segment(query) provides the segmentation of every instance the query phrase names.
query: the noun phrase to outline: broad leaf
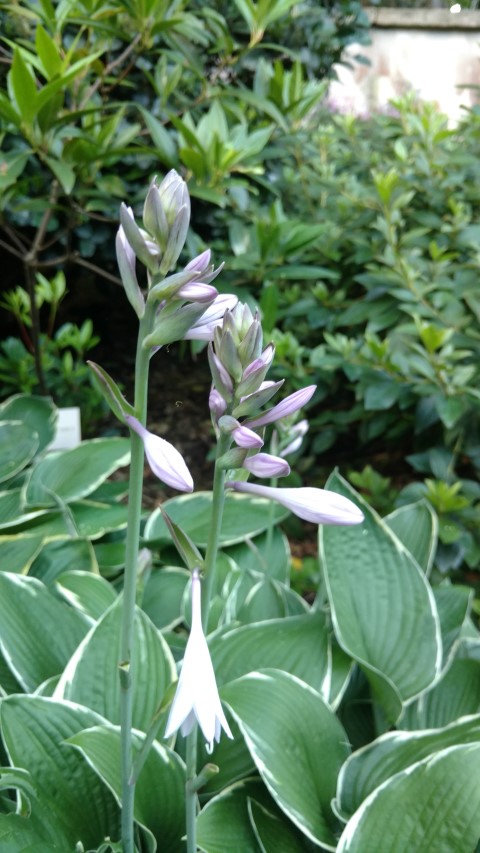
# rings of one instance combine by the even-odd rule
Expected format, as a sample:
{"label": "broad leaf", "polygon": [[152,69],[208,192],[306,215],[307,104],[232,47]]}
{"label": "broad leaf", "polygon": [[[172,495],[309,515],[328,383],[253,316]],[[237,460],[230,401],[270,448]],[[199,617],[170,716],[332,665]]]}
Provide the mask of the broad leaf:
{"label": "broad leaf", "polygon": [[11,670],[25,691],[32,691],[45,680],[62,672],[70,656],[85,635],[88,628],[86,621],[78,612],[56,598],[48,588],[37,579],[4,572],[0,574],[0,646]]}
{"label": "broad leaf", "polygon": [[[56,699],[70,699],[92,708],[114,724],[120,724],[120,690],[119,671],[122,619],[122,599],[118,598],[112,606],[91,629],[68,663],[54,694]],[[168,686],[176,679],[176,670],[173,658],[163,638],[143,611],[136,609],[132,667],[133,679],[133,726],[147,732]]]}
{"label": "broad leaf", "polygon": [[70,450],[53,453],[42,460],[34,469],[27,483],[24,496],[27,505],[51,507],[56,505],[55,496],[67,503],[77,501],[93,492],[112,472],[129,463],[130,453],[130,444],[127,439],[113,438],[87,440],[77,447]]}
{"label": "broad leaf", "polygon": [[[253,537],[266,530],[270,523],[276,524],[289,514],[277,504],[271,519],[271,503],[264,499],[253,499],[249,496],[227,493],[225,503],[220,540],[222,546],[232,545],[245,540],[246,537]],[[210,525],[212,502],[211,492],[196,492],[198,493],[173,498],[164,503],[164,507],[171,519],[183,529],[198,547],[206,547]],[[170,535],[160,509],[156,509],[150,516],[145,527],[144,536],[147,543],[170,540]]]}
{"label": "broad leaf", "polygon": [[304,682],[291,675],[277,670],[271,669],[249,674],[224,686],[221,691],[222,699],[226,702],[239,726],[259,772],[278,805],[292,821],[309,839],[331,850],[335,850],[334,819],[330,804],[335,791],[338,772],[349,751],[346,734],[335,715],[319,694]]}
{"label": "broad leaf", "polygon": [[400,714],[402,704],[429,687],[440,671],[442,653],[439,620],[433,596],[425,576],[411,555],[378,516],[340,476],[333,473],[326,486],[361,504],[366,518],[361,526],[347,527],[324,526],[320,528],[319,541],[321,560],[336,635],[339,643],[364,669],[375,693],[390,720],[394,721]]}
{"label": "broad leaf", "polygon": [[327,626],[324,615],[319,613],[250,624],[223,633],[211,638],[209,645],[218,685],[226,683],[255,670],[267,668],[281,669],[303,680],[327,698],[324,691],[328,691],[330,670]]}
{"label": "broad leaf", "polygon": [[340,771],[336,804],[337,811],[348,819],[371,793],[391,777],[419,761],[449,746],[476,742],[480,741],[480,716],[465,719],[444,728],[409,732],[402,731],[387,733],[362,749],[358,750],[349,757]]}
{"label": "broad leaf", "polygon": [[392,777],[370,795],[347,824],[338,844],[337,853],[362,853],[379,850],[383,853],[451,853],[472,853],[476,848],[480,834],[480,744],[449,747],[417,763]]}
{"label": "broad leaf", "polygon": [[[186,849],[181,839],[185,832],[185,767],[178,755],[154,740],[137,782],[135,794],[134,816],[139,823],[150,830],[157,839],[158,849],[165,853],[181,853]],[[84,730],[70,738],[69,742],[81,752],[89,764],[113,793],[117,801],[121,803],[120,746],[120,728],[108,725],[102,725]],[[144,737],[135,731],[133,737],[134,751],[139,749]]]}
{"label": "broad leaf", "polygon": [[438,521],[435,513],[428,501],[421,501],[398,508],[384,518],[384,521],[412,555],[425,573],[429,575],[435,555],[438,537]]}
{"label": "broad leaf", "polygon": [[81,730],[104,722],[98,715],[86,708],[69,703],[59,703],[47,698],[16,695],[3,700],[0,719],[3,739],[12,764],[27,770],[38,793],[33,805],[32,818],[45,834],[56,842],[62,852],[75,849],[75,845],[81,841],[85,849],[95,848],[107,837],[118,838],[120,833],[118,808],[111,794],[79,754],[65,742]]}

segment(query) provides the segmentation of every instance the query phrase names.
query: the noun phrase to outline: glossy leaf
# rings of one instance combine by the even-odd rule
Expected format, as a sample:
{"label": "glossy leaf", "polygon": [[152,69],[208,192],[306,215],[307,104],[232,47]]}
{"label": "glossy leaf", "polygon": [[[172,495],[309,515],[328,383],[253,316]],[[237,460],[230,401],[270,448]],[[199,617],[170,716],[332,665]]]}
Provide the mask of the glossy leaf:
{"label": "glossy leaf", "polygon": [[419,502],[400,507],[385,517],[384,521],[412,555],[428,577],[429,576],[436,550],[438,538],[438,519],[430,504],[424,500]]}
{"label": "glossy leaf", "polygon": [[0,483],[13,477],[27,466],[33,458],[39,447],[39,441],[38,434],[27,424],[17,421],[2,421],[0,425]]}

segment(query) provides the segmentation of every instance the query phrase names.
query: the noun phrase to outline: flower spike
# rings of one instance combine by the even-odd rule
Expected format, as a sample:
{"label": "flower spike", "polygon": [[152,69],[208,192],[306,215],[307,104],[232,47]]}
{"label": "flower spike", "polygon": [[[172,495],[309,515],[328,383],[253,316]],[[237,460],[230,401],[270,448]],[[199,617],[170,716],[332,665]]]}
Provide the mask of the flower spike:
{"label": "flower spike", "polygon": [[214,740],[219,741],[222,727],[229,738],[234,739],[222,708],[210,654],[201,621],[201,583],[198,569],[194,569],[192,576],[192,618],[191,629],[184,656],[177,688],[170,711],[165,732],[165,738],[171,737],[179,728],[184,736],[189,734],[197,720],[205,738],[208,753],[212,753]]}

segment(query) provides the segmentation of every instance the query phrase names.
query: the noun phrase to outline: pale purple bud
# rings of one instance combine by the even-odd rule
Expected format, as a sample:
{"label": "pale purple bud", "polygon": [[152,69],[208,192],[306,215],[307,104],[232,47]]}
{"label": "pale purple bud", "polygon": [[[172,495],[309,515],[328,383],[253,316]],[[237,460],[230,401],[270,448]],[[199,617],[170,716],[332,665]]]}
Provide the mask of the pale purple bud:
{"label": "pale purple bud", "polygon": [[278,488],[247,482],[233,481],[226,483],[226,487],[232,488],[236,491],[242,492],[269,499],[274,500],[284,506],[301,519],[318,524],[351,525],[361,523],[364,519],[363,513],[354,503],[344,496],[331,491],[311,487],[289,488]]}
{"label": "pale purple bud", "polygon": [[188,331],[184,336],[184,340],[212,341],[215,329],[222,323],[224,313],[229,308],[233,307],[237,302],[237,297],[231,294],[219,294],[214,301],[205,311],[202,315]]}
{"label": "pale purple bud", "polygon": [[271,366],[274,357],[275,351],[273,344],[269,344],[258,358],[254,359],[245,369],[241,380],[245,380],[263,368],[267,367],[267,369]]}
{"label": "pale purple bud", "polygon": [[297,391],[287,397],[271,409],[258,417],[248,422],[248,426],[256,428],[262,426],[275,422],[294,413],[303,407],[312,397],[316,389],[316,385],[311,385]]}
{"label": "pale purple bud", "polygon": [[167,441],[149,432],[134,416],[126,415],[125,420],[133,431],[139,435],[143,442],[146,456],[152,472],[167,485],[180,491],[193,492],[193,481],[191,475],[181,454]]}
{"label": "pale purple bud", "polygon": [[246,458],[242,466],[253,475],[262,478],[268,478],[286,476],[290,473],[290,466],[284,459],[267,453],[260,453]]}
{"label": "pale purple bud", "polygon": [[213,380],[215,385],[225,398],[229,397],[233,391],[233,384],[230,376],[222,363],[216,355],[211,344],[208,346],[208,359]]}
{"label": "pale purple bud", "polygon": [[162,270],[166,272],[174,266],[184,246],[188,231],[190,219],[190,204],[180,207],[170,227],[166,248],[161,263]]}
{"label": "pale purple bud", "polygon": [[223,415],[226,410],[227,406],[226,402],[218,391],[212,386],[209,396],[209,408],[214,422],[218,422],[219,418]]}
{"label": "pale purple bud", "polygon": [[147,234],[138,227],[135,221],[132,209],[123,203],[120,205],[120,220],[127,240],[137,257],[146,267],[152,271],[157,269],[160,256],[160,250],[149,238]]}
{"label": "pale purple bud", "polygon": [[197,719],[207,744],[207,752],[212,753],[214,740],[219,741],[222,728],[228,737],[234,739],[222,708],[208,645],[203,631],[201,617],[201,583],[198,568],[192,572],[192,589],[191,593],[192,609],[192,616],[190,634],[186,647],[176,691],[170,711],[164,736],[169,739],[179,728],[183,736],[189,735]]}
{"label": "pale purple bud", "polygon": [[186,209],[187,219],[187,230],[190,217],[190,199],[187,186],[185,182],[173,168],[164,178],[158,188],[161,201],[169,227],[173,225],[178,213],[183,206]]}
{"label": "pale purple bud", "polygon": [[232,436],[237,446],[244,448],[251,449],[262,447],[264,443],[262,438],[258,434],[244,426],[239,426],[232,431]]}
{"label": "pale purple bud", "polygon": [[301,447],[304,437],[308,431],[309,427],[308,421],[304,419],[293,425],[288,432],[290,439],[288,443],[280,452],[280,456],[285,457],[297,451]]}
{"label": "pale purple bud", "polygon": [[136,256],[126,237],[123,227],[121,225],[117,232],[116,239],[116,251],[117,261],[123,285],[128,299],[140,319],[143,315],[145,310],[145,301],[137,280],[136,271]]}
{"label": "pale purple bud", "polygon": [[214,301],[218,294],[218,291],[213,286],[200,282],[191,282],[178,289],[175,295],[177,299],[183,299],[194,302],[205,303],[205,302],[209,303]]}
{"label": "pale purple bud", "polygon": [[[167,302],[166,304],[161,304],[157,313],[156,325],[151,333],[144,338],[143,347],[147,349],[164,346],[183,339],[186,333],[199,318],[205,309],[204,304],[193,302],[182,305]],[[175,304],[180,306],[175,308]]]}
{"label": "pale purple bud", "polygon": [[201,273],[205,272],[208,268],[210,264],[211,256],[211,249],[206,249],[206,250],[194,258],[185,266],[185,270]]}
{"label": "pale purple bud", "polygon": [[145,200],[143,212],[143,222],[146,229],[155,239],[163,251],[166,247],[169,231],[169,227],[156,181],[155,177],[151,184]]}
{"label": "pale purple bud", "polygon": [[248,416],[256,411],[273,397],[283,384],[285,380],[279,380],[278,382],[270,381],[266,381],[262,382],[258,390],[245,396],[241,397],[239,405],[234,409],[233,414],[236,417]]}

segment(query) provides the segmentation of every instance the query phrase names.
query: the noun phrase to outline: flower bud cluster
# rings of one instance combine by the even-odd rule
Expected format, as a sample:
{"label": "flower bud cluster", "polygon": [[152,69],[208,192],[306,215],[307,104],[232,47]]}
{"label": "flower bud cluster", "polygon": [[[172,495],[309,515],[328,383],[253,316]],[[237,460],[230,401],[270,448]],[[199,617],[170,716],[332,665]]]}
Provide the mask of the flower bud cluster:
{"label": "flower bud cluster", "polygon": [[[131,208],[122,203],[120,210],[120,225],[116,239],[117,262],[126,294],[139,319],[144,317],[147,303],[154,307],[154,320],[149,324],[143,343],[145,349],[156,349],[184,338],[206,340],[212,340],[214,328],[220,321],[226,307],[232,307],[237,301],[235,296],[221,296],[211,283],[221,271],[223,264],[216,269],[212,266],[210,249],[206,250],[193,259],[180,272],[168,274],[175,265],[184,246],[190,221],[190,200],[186,182],[172,169],[160,184],[154,179],[151,184],[145,200],[143,212],[143,228],[137,225]],[[148,292],[145,299],[137,277],[136,266],[137,259],[147,268]]]}
{"label": "flower bud cluster", "polygon": [[307,403],[315,391],[315,386],[310,386],[292,394],[272,408],[262,411],[262,407],[272,399],[283,383],[265,380],[273,360],[275,351],[272,344],[263,345],[263,331],[257,314],[253,315],[248,305],[239,303],[232,309],[225,312],[223,324],[215,329],[213,340],[209,347],[208,355],[213,381],[209,402],[213,422],[218,432],[229,436],[233,445],[218,462],[226,469],[243,467],[248,473],[261,478],[274,478],[288,475],[290,468],[285,459],[262,451],[264,426],[291,415]]}

